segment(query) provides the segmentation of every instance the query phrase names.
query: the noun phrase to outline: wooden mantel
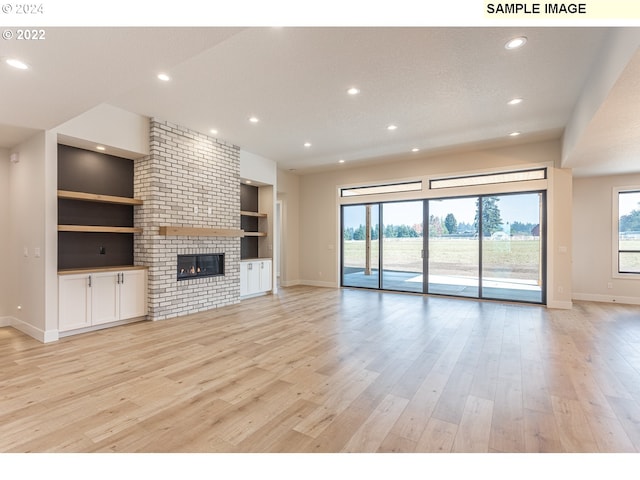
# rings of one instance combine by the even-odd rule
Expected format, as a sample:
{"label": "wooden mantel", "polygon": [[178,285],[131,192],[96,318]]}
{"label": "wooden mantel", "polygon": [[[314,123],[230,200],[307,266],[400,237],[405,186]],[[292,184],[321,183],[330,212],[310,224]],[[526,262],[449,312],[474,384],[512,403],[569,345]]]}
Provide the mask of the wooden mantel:
{"label": "wooden mantel", "polygon": [[159,235],[166,236],[206,236],[229,237],[245,237],[245,232],[241,229],[223,229],[217,228],[195,227],[165,226],[159,226]]}

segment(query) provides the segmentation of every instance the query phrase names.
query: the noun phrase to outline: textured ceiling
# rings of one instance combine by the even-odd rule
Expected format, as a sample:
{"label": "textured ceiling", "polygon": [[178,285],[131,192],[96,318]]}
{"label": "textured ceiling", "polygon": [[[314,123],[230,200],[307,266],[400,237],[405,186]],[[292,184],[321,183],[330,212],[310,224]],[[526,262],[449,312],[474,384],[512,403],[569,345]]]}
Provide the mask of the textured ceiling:
{"label": "textured ceiling", "polygon": [[[0,55],[24,58],[33,68],[26,72],[0,67],[3,94],[0,98],[0,146],[10,148],[39,129],[50,129],[103,102],[143,115],[158,117],[204,133],[217,128],[219,137],[253,153],[275,160],[283,168],[302,172],[337,165],[339,158],[353,163],[386,157],[405,158],[416,147],[423,152],[472,144],[524,142],[543,137],[560,137],[590,76],[598,69],[597,58],[611,29],[595,28],[464,27],[348,28],[49,28],[46,44],[1,42]],[[637,89],[638,67],[630,65],[590,124],[593,144],[580,142],[575,150],[593,153],[592,159],[572,166],[590,170],[600,164],[605,144],[638,143],[637,93],[631,104],[627,90]],[[629,132],[604,131],[621,109],[631,117]],[[515,35],[527,35],[528,43],[518,51],[506,51],[503,44]],[[161,70],[171,75],[171,82],[159,82],[155,76]],[[519,106],[507,106],[507,101],[515,96],[525,98]],[[351,85],[362,89],[357,97],[345,94]],[[251,114],[261,118],[256,125],[247,121]],[[507,136],[512,131],[523,132],[517,139]],[[399,127],[391,132],[385,128],[391,122]]]}

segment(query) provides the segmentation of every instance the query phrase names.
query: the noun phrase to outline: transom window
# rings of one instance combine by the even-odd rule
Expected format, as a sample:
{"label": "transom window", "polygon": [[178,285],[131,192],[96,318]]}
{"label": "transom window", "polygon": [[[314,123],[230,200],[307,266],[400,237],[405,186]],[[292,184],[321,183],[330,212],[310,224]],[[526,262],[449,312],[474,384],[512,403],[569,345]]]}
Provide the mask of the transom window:
{"label": "transom window", "polygon": [[475,175],[451,177],[430,180],[429,189],[436,189],[456,187],[476,186],[481,185],[505,183],[517,182],[546,179],[546,168],[525,170]]}
{"label": "transom window", "polygon": [[341,197],[350,197],[367,195],[380,194],[396,193],[422,190],[422,181],[416,181],[412,182],[406,182],[389,184],[342,188],[340,190]]}

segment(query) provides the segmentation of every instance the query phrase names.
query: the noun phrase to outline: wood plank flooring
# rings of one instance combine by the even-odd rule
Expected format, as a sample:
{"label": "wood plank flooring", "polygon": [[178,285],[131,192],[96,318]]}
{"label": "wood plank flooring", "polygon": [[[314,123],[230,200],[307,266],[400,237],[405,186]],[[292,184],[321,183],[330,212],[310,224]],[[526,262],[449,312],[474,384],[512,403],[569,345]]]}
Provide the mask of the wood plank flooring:
{"label": "wood plank flooring", "polygon": [[548,310],[543,307],[357,290],[292,287],[282,289],[278,295],[261,297],[205,313],[157,322],[143,322],[66,338],[51,344],[42,344],[11,328],[0,328],[0,452],[636,452],[640,450],[640,306],[576,302],[572,311]]}

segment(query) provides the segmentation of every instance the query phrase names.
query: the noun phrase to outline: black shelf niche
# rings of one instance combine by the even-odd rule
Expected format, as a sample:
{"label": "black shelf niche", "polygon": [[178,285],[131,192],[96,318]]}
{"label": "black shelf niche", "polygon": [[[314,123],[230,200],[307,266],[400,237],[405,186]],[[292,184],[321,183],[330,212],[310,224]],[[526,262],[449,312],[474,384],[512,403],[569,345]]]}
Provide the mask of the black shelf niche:
{"label": "black shelf niche", "polygon": [[[254,212],[258,212],[258,187],[250,185],[241,184],[241,196],[240,201],[241,207],[241,211]],[[252,237],[249,236],[241,238],[241,259],[254,258],[258,258],[258,237]],[[258,231],[258,225],[259,219],[256,217],[241,215],[241,229],[251,232]]]}
{"label": "black shelf niche", "polygon": [[[132,160],[64,145],[58,145],[58,189],[61,190],[133,198],[133,164]],[[133,233],[58,232],[58,269],[86,268],[133,265]],[[133,226],[134,206],[58,198],[58,225],[72,225]]]}

